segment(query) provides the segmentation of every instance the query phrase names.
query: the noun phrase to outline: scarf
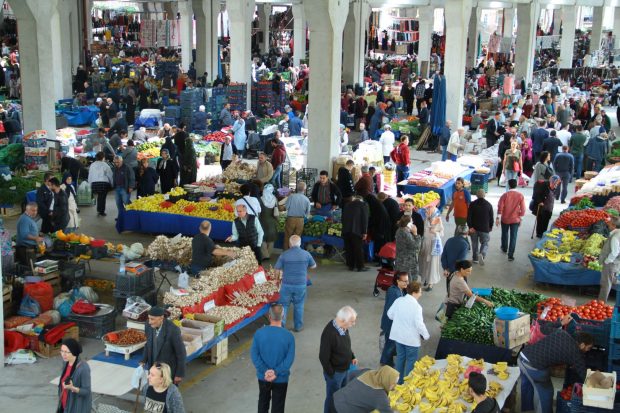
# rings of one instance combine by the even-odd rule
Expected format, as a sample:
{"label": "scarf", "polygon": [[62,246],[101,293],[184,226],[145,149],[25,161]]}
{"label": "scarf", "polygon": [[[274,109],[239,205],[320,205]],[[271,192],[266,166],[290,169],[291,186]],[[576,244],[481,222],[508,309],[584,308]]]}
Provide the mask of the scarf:
{"label": "scarf", "polygon": [[267,208],[272,208],[276,206],[277,202],[277,200],[274,194],[274,188],[272,184],[266,184],[263,189],[263,194],[261,198],[263,205]]}
{"label": "scarf", "polygon": [[358,380],[368,386],[374,389],[381,389],[388,393],[392,390],[393,386],[397,383],[399,376],[398,371],[389,366],[382,366],[381,369],[368,371],[359,376]]}

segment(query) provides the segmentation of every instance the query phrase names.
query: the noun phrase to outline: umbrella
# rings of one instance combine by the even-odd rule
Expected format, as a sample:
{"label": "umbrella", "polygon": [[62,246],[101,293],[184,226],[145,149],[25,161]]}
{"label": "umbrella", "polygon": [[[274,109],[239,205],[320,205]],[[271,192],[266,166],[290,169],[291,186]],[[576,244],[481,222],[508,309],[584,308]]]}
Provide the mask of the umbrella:
{"label": "umbrella", "polygon": [[430,122],[431,129],[433,134],[438,135],[445,124],[446,120],[446,81],[445,76],[437,74],[434,78],[434,83]]}

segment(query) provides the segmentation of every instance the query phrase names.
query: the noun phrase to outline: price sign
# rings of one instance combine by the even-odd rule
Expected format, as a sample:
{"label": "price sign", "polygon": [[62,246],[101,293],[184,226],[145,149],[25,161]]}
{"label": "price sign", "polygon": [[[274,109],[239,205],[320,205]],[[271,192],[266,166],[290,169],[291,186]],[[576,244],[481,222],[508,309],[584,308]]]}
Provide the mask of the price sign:
{"label": "price sign", "polygon": [[214,300],[210,300],[204,304],[203,309],[205,313],[209,311],[211,309],[216,307],[215,302]]}
{"label": "price sign", "polygon": [[165,201],[169,200],[169,195],[165,194],[164,196],[164,200],[167,200]]}
{"label": "price sign", "polygon": [[260,271],[254,274],[254,278],[255,284],[262,284],[266,282],[267,282],[264,271]]}

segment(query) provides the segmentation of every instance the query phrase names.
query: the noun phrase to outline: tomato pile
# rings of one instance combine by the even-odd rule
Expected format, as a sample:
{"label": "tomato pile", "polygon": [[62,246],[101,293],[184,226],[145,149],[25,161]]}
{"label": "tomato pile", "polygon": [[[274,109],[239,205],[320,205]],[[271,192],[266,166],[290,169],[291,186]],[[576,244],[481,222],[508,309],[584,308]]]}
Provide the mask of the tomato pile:
{"label": "tomato pile", "polygon": [[162,208],[169,208],[173,206],[174,204],[172,202],[168,201],[164,201],[159,204],[159,206]]}
{"label": "tomato pile", "polygon": [[610,218],[609,214],[603,210],[591,209],[586,209],[584,210],[573,210],[562,213],[555,222],[554,226],[565,229],[571,227],[571,228],[582,227],[589,227],[593,224],[601,220],[606,220]]}
{"label": "tomato pile", "polygon": [[583,305],[575,307],[564,305],[560,299],[556,298],[549,298],[537,304],[537,314],[539,318],[546,307],[550,307],[550,309],[547,313],[546,320],[551,321],[555,321],[560,319],[565,315],[573,313],[577,314],[580,318],[592,320],[604,320],[612,317],[613,311],[613,306],[606,305],[604,301],[598,300],[593,300]]}
{"label": "tomato pile", "polygon": [[218,142],[222,143],[225,142],[225,138],[230,135],[224,132],[219,131],[215,131],[215,132],[209,134],[203,137],[205,141],[214,142]]}
{"label": "tomato pile", "polygon": [[561,398],[568,401],[571,400],[573,391],[573,385],[568,385],[567,387],[563,389],[560,393]]}

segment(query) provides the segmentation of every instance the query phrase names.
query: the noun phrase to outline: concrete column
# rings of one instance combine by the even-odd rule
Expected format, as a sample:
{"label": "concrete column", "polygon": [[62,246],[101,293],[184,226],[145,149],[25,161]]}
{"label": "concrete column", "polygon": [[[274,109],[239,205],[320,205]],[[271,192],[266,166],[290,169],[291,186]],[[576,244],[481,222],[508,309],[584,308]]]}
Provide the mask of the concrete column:
{"label": "concrete column", "polygon": [[24,111],[24,131],[28,133],[35,130],[44,129],[48,131],[49,136],[55,136],[55,115],[54,100],[49,97],[56,97],[54,72],[59,69],[50,70],[50,62],[54,62],[53,55],[61,53],[52,35],[53,15],[57,14],[58,0],[11,0],[9,3],[16,16],[18,29],[20,58],[22,70],[21,74],[22,92],[22,103]]}
{"label": "concrete column", "polygon": [[[421,72],[423,64],[423,62],[427,62],[426,68],[430,67],[430,60],[432,40],[434,17],[434,6],[426,6],[418,8],[419,20],[419,26],[418,59],[418,67]],[[428,77],[430,73],[421,73],[419,74],[424,77]]]}
{"label": "concrete column", "polygon": [[562,6],[562,30],[559,65],[560,68],[572,68],[576,23],[576,6]]}
{"label": "concrete column", "polygon": [[603,17],[604,7],[593,7],[592,25],[592,29],[590,41],[590,45],[589,52],[591,53],[601,48],[600,46],[602,37],[603,21]]}
{"label": "concrete column", "polygon": [[[189,68],[192,61],[193,37],[193,13],[191,1],[187,0],[179,0],[177,4],[178,12],[180,16],[179,22],[180,26],[180,34],[181,56],[181,63],[183,71],[186,73]],[[204,73],[204,70],[196,73],[200,76]]]}
{"label": "concrete column", "polygon": [[365,23],[369,16],[370,10],[369,3],[365,0],[356,0],[349,4],[349,10],[345,26],[343,42],[344,42],[344,50],[343,79],[346,85],[355,85],[355,83],[363,84],[365,33]]}
{"label": "concrete column", "polygon": [[87,41],[89,48],[92,44],[93,40],[93,36],[92,31],[93,27],[92,22],[91,15],[93,3],[93,0],[85,0],[84,5],[85,3],[86,11],[87,11],[86,16],[86,29]]}
{"label": "concrete column", "polygon": [[348,2],[335,0],[315,0],[303,2],[304,11],[307,18],[310,32],[310,64],[311,70],[309,88],[309,100],[316,103],[309,105],[309,133],[311,138],[308,149],[307,165],[311,165],[319,170],[331,170],[332,159],[340,153],[339,142],[339,117],[342,53],[342,35],[349,8]]}
{"label": "concrete column", "polygon": [[446,47],[445,56],[444,72],[446,79],[446,120],[451,120],[455,126],[460,126],[462,122],[464,91],[466,59],[466,45],[471,11],[472,13],[472,0],[446,0],[444,12],[446,31],[446,41],[450,46]]}
{"label": "concrete column", "polygon": [[520,82],[524,77],[527,84],[531,82],[532,78],[533,69],[536,27],[540,14],[540,5],[536,2],[529,4],[517,4],[517,11],[518,24],[517,31],[515,57],[515,76],[516,82]]}
{"label": "concrete column", "polygon": [[259,28],[263,34],[263,40],[260,44],[262,53],[266,54],[269,52],[270,44],[270,22],[271,8],[271,4],[267,3],[262,4],[258,5],[259,23]]}
{"label": "concrete column", "polygon": [[[56,99],[70,98],[73,92],[72,83],[72,75],[77,67],[78,62],[74,61],[72,27],[72,19],[71,15],[77,13],[77,2],[70,0],[59,0],[57,11],[52,18],[54,26],[54,38],[59,41],[60,49],[59,53],[55,53],[55,64],[59,64],[54,71],[57,80],[56,85]],[[76,43],[75,48],[79,48]]]}
{"label": "concrete column", "polygon": [[615,48],[619,48],[620,46],[620,7],[616,7],[614,11],[613,36],[614,34],[615,38]]}
{"label": "concrete column", "polygon": [[[482,7],[474,7],[471,12],[468,29],[468,43],[466,63],[466,68],[470,68],[476,65],[478,56],[478,38],[480,34],[479,24],[482,11]],[[505,13],[509,10],[505,9],[504,12]],[[506,17],[506,14],[503,15]]]}
{"label": "concrete column", "polygon": [[507,8],[503,9],[503,38],[512,38],[514,29],[515,7]]}
{"label": "concrete column", "polygon": [[300,4],[292,4],[293,22],[293,42],[294,40],[293,49],[293,60],[295,66],[299,66],[301,60],[306,58],[306,19],[304,11],[304,5]]}
{"label": "concrete column", "polygon": [[196,20],[196,57],[195,68],[197,73],[202,75],[206,70],[208,73],[208,79],[210,83],[215,79],[218,73],[217,66],[218,41],[217,28],[217,20],[219,15],[220,5],[218,0],[193,0],[192,4],[194,16]]}
{"label": "concrete column", "polygon": [[401,14],[405,17],[413,18],[417,18],[418,9],[415,7],[407,7],[409,8],[404,8],[401,12]]}
{"label": "concrete column", "polygon": [[230,53],[230,76],[231,82],[243,83],[247,83],[247,109],[251,104],[251,23],[254,17],[254,13],[255,7],[254,0],[237,0],[227,2],[227,10],[231,26],[230,33],[231,50]]}
{"label": "concrete column", "polygon": [[560,9],[558,8],[557,8],[553,10],[553,35],[559,35],[561,24],[562,13]]}

